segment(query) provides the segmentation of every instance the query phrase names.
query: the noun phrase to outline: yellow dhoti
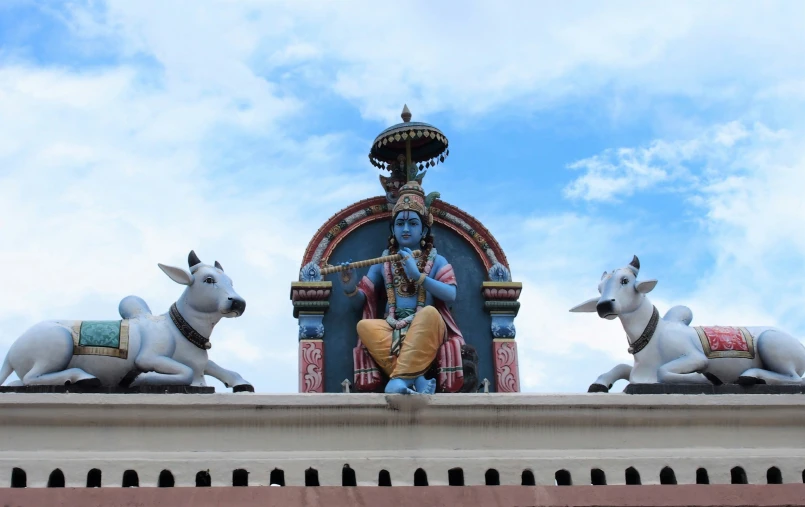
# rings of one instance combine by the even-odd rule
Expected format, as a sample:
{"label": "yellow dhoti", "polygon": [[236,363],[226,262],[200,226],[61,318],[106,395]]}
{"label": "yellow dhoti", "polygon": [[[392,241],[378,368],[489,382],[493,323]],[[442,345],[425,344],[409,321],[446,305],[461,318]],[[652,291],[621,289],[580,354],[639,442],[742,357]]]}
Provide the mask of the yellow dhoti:
{"label": "yellow dhoti", "polygon": [[426,306],[416,313],[406,333],[399,350],[399,354],[395,356],[391,351],[392,347],[393,329],[384,319],[365,319],[358,322],[357,331],[360,340],[380,368],[391,378],[413,379],[425,373],[429,368],[436,357],[439,347],[443,343],[446,333],[446,325],[438,311],[433,306]]}

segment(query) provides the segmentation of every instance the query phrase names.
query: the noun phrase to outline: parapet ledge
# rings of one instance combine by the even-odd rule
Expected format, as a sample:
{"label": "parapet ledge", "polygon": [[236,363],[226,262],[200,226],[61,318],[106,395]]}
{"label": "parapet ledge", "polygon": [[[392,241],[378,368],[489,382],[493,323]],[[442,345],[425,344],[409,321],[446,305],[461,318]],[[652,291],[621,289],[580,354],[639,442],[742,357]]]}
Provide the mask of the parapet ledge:
{"label": "parapet ledge", "polygon": [[1,393],[0,398],[0,411],[28,407],[101,407],[105,408],[128,407],[248,408],[390,408],[416,407],[420,409],[469,408],[477,410],[497,410],[501,408],[553,408],[642,409],[703,408],[707,409],[730,408],[805,408],[805,394],[759,395],[730,394],[724,395],[691,395],[673,394],[651,395],[631,395],[618,393],[550,394],[499,393],[485,394],[440,394],[431,396],[375,394],[371,393],[277,394],[246,393],[186,394],[96,394],[74,393]]}
{"label": "parapet ledge", "polygon": [[430,405],[456,406],[461,405],[554,405],[559,404],[615,406],[626,405],[753,405],[792,405],[805,406],[805,395],[795,394],[762,395],[752,394],[696,395],[687,394],[631,395],[620,393],[443,393],[429,396],[413,395],[391,395],[378,393],[257,393],[171,394],[112,394],[80,393],[0,393],[0,406],[8,404],[47,403],[120,404],[192,405],[221,404],[235,405],[264,404],[289,406],[310,405],[361,405],[383,403],[390,397],[415,397],[428,398]]}

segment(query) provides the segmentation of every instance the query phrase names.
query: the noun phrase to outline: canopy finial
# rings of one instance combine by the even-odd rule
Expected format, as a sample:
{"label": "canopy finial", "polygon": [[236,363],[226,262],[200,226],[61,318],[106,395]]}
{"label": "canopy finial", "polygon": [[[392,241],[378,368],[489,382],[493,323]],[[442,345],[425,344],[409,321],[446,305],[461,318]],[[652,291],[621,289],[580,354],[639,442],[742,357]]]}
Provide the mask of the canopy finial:
{"label": "canopy finial", "polygon": [[404,122],[410,122],[412,115],[406,104],[405,103],[401,114],[401,118],[402,118]]}

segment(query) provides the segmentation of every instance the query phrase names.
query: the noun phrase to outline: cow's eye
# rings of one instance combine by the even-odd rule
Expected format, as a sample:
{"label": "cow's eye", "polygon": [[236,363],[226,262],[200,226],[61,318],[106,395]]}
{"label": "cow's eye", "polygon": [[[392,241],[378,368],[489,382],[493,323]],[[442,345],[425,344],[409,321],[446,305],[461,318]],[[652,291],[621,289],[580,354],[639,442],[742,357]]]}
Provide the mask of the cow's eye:
{"label": "cow's eye", "polygon": [[204,279],[204,283],[213,284],[215,283],[215,279],[213,277],[209,276]]}
{"label": "cow's eye", "polygon": [[621,285],[627,285],[629,282],[628,278],[625,278],[625,277],[621,279]]}

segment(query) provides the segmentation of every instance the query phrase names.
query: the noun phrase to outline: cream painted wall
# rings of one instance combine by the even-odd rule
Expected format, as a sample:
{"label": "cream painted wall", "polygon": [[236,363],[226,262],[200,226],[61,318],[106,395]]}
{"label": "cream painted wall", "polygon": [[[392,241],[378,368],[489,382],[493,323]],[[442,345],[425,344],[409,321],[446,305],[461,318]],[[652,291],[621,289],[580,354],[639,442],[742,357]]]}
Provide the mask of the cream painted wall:
{"label": "cream painted wall", "polygon": [[569,470],[574,484],[589,484],[591,468],[603,469],[608,484],[624,484],[624,469],[635,466],[644,484],[657,484],[662,467],[672,467],[680,484],[695,483],[696,468],[706,467],[711,483],[730,483],[730,468],[742,466],[751,484],[766,484],[766,471],[774,465],[782,471],[783,482],[801,482],[805,459],[805,395],[722,395],[718,396],[594,394],[566,395],[490,394],[440,395],[429,398],[364,394],[322,394],[265,395],[245,394],[181,395],[0,394],[0,487],[9,487],[12,467],[25,469],[28,487],[45,487],[50,473],[57,468],[63,470],[67,486],[84,487],[89,469],[101,469],[104,487],[119,487],[124,470],[137,470],[141,487],[156,486],[160,470],[170,469],[178,486],[194,486],[197,471],[210,470],[213,486],[231,485],[233,469],[249,470],[249,485],[267,485],[273,468],[283,469],[286,485],[304,485],[305,469],[316,468],[321,485],[341,485],[342,468],[347,463],[356,473],[358,485],[376,485],[380,469],[389,471],[393,485],[411,485],[416,468],[426,470],[430,485],[448,484],[448,469],[462,467],[466,485],[484,485],[486,470],[497,469],[501,484],[520,484],[523,470],[532,469],[538,484],[553,484],[556,470]]}

